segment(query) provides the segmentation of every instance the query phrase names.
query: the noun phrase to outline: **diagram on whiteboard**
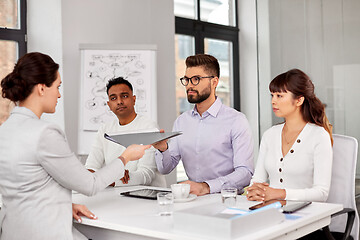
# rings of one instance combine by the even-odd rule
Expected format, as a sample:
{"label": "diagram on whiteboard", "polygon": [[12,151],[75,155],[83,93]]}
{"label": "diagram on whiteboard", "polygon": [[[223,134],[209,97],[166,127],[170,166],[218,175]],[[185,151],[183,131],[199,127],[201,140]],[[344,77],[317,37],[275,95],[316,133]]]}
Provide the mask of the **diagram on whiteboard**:
{"label": "diagram on whiteboard", "polygon": [[107,105],[108,97],[106,91],[106,85],[110,79],[118,77],[123,77],[133,85],[134,95],[136,95],[136,101],[135,108],[136,112],[143,115],[148,115],[151,119],[151,110],[150,101],[151,94],[152,62],[150,51],[132,50],[86,50],[83,54],[83,89],[82,100],[83,118],[83,130],[97,131],[101,124],[112,120],[116,117],[110,110]]}

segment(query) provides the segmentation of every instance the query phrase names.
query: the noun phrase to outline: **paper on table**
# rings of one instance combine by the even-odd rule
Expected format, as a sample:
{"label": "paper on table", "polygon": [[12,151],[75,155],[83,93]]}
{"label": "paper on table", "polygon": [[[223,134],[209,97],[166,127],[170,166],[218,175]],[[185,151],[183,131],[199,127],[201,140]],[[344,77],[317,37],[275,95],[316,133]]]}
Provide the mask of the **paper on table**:
{"label": "paper on table", "polygon": [[127,147],[132,144],[141,144],[146,145],[151,144],[183,134],[180,132],[167,132],[163,133],[157,132],[146,132],[144,133],[137,133],[127,134],[113,135],[109,136],[105,132],[104,137],[109,140],[119,144],[125,147]]}
{"label": "paper on table", "polygon": [[227,208],[220,213],[225,214],[240,215],[242,215],[249,212],[250,211],[246,210],[235,208]]}

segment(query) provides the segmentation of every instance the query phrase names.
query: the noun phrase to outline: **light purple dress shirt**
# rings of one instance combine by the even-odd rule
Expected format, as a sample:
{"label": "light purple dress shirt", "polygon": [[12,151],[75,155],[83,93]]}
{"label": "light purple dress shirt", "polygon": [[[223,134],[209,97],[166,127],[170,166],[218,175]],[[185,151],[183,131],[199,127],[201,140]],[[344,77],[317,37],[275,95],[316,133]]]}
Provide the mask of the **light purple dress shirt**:
{"label": "light purple dress shirt", "polygon": [[184,134],[174,138],[169,141],[167,150],[162,153],[157,150],[155,154],[156,163],[159,171],[163,174],[168,174],[176,167],[181,159],[189,180],[197,182],[206,182],[210,188],[210,193],[220,192],[223,185],[235,187],[240,190],[244,187],[249,185],[253,172],[253,140],[249,124],[244,114],[222,104],[221,100],[218,97],[211,107],[200,116],[195,108],[184,113],[177,118],[173,127],[173,131],[179,131]]}

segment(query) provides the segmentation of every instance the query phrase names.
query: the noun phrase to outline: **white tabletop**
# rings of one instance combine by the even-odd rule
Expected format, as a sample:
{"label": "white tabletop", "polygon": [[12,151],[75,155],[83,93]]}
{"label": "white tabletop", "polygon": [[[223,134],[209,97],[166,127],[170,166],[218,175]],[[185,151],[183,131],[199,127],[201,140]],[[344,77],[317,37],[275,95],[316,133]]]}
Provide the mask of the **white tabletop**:
{"label": "white tabletop", "polygon": [[[99,239],[111,239],[120,236],[124,239],[209,239],[209,236],[200,236],[190,233],[176,231],[173,227],[173,217],[159,216],[158,213],[157,202],[153,200],[141,199],[122,196],[120,192],[126,191],[130,189],[145,188],[142,186],[132,187],[109,188],[93,197],[87,197],[81,194],[73,193],[73,202],[86,205],[98,218],[97,220],[92,220],[82,217],[82,224],[74,224],[78,229],[94,240]],[[314,202],[307,207],[297,212],[301,217],[295,220],[286,220],[280,224],[237,238],[235,240],[250,239],[294,239],[304,235],[322,227],[330,224],[330,215],[341,210],[342,206],[337,204],[319,203]],[[174,211],[200,206],[213,203],[221,202],[221,197],[218,193],[199,197],[197,197],[194,201],[182,203],[174,203]],[[245,209],[256,203],[247,201],[244,196],[238,196],[236,208]]]}

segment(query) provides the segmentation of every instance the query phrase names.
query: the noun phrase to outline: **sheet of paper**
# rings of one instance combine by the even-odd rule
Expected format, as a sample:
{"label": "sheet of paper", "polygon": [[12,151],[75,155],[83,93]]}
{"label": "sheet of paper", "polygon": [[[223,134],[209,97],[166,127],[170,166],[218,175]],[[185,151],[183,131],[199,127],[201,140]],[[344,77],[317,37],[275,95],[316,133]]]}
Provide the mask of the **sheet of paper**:
{"label": "sheet of paper", "polygon": [[220,212],[214,215],[214,216],[227,219],[231,219],[235,217],[243,215],[247,213],[249,211],[236,208],[225,208]]}
{"label": "sheet of paper", "polygon": [[127,147],[132,144],[141,144],[146,145],[151,144],[183,134],[180,132],[167,132],[163,133],[157,132],[147,132],[145,133],[136,133],[128,134],[112,135],[108,136],[105,132],[104,137],[109,140],[119,144],[125,147]]}
{"label": "sheet of paper", "polygon": [[244,214],[248,212],[249,211],[245,210],[234,208],[226,208],[225,210],[220,213],[225,214],[235,214],[239,215],[240,213],[240,215]]}

